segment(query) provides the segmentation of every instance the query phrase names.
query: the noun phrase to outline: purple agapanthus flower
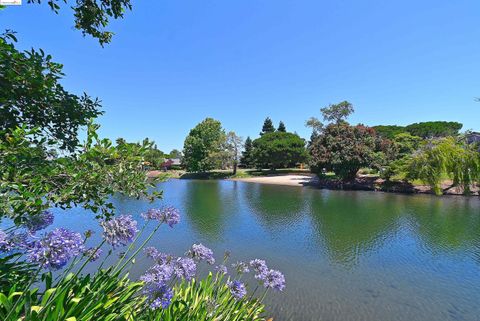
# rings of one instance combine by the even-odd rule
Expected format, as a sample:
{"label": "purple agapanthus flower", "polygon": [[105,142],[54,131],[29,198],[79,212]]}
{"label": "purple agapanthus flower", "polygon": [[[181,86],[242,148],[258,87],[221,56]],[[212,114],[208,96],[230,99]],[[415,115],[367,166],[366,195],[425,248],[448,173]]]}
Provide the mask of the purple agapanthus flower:
{"label": "purple agapanthus flower", "polygon": [[103,236],[107,243],[111,244],[114,247],[121,245],[125,245],[133,241],[137,232],[138,232],[137,223],[132,216],[128,215],[121,215],[121,216],[113,218],[107,221],[108,220],[101,221],[100,224],[104,231]]}
{"label": "purple agapanthus flower", "polygon": [[215,269],[218,273],[223,274],[227,274],[228,272],[228,270],[226,266],[224,265],[219,265],[215,267]]}
{"label": "purple agapanthus flower", "polygon": [[249,262],[250,265],[256,273],[261,273],[267,270],[268,270],[265,260],[258,259],[254,259]]}
{"label": "purple agapanthus flower", "polygon": [[52,212],[50,211],[44,211],[44,212],[34,215],[28,217],[24,223],[25,226],[31,234],[35,234],[36,232],[45,228],[52,224],[54,220],[54,216]]}
{"label": "purple agapanthus flower", "polygon": [[263,282],[263,285],[267,288],[271,288],[282,292],[285,287],[285,278],[283,274],[279,271],[275,270],[266,270],[261,273],[256,275],[254,277]]}
{"label": "purple agapanthus flower", "polygon": [[143,293],[147,298],[151,309],[155,310],[159,308],[166,309],[170,304],[173,297],[173,291],[168,286],[164,284],[152,283],[148,283],[144,286]]}
{"label": "purple agapanthus flower", "polygon": [[236,280],[232,281],[227,282],[227,286],[229,287],[230,291],[230,292],[235,299],[238,300],[242,299],[246,294],[246,289],[245,285],[241,282]]}
{"label": "purple agapanthus flower", "polygon": [[68,261],[70,259],[82,253],[84,249],[82,237],[80,233],[73,232],[62,228],[58,228],[48,233],[41,239],[33,243],[33,244],[28,250],[27,256],[30,261],[38,263],[43,267],[53,269],[58,269],[64,266]]}
{"label": "purple agapanthus flower", "polygon": [[8,235],[2,230],[0,230],[0,249],[5,247],[8,243]]}
{"label": "purple agapanthus flower", "polygon": [[169,262],[173,259],[173,256],[163,253],[159,251],[154,247],[147,247],[143,250],[146,255],[146,256],[152,259],[158,264],[165,264]]}
{"label": "purple agapanthus flower", "polygon": [[178,223],[180,219],[180,215],[178,210],[176,208],[169,206],[168,206],[161,209],[153,209],[155,208],[150,209],[145,213],[141,214],[143,218],[149,220],[156,220],[162,223],[165,223],[172,227]]}
{"label": "purple agapanthus flower", "polygon": [[102,249],[98,248],[90,248],[84,251],[84,255],[92,262],[98,260],[103,252]]}
{"label": "purple agapanthus flower", "polygon": [[2,242],[0,242],[0,251],[5,252],[9,252],[17,250],[24,250],[29,248],[31,244],[31,241],[29,240],[29,236],[27,233],[21,232],[14,232],[9,234],[3,233],[5,234],[4,238]]}
{"label": "purple agapanthus flower", "polygon": [[193,244],[191,249],[187,252],[187,256],[188,255],[195,260],[199,261],[204,260],[209,264],[212,265],[216,262],[213,256],[213,251],[210,249],[201,244]]}
{"label": "purple agapanthus flower", "polygon": [[239,274],[248,273],[250,271],[247,263],[241,261],[233,264],[232,263],[232,267],[236,269],[236,270]]}
{"label": "purple agapanthus flower", "polygon": [[171,264],[155,264],[155,265],[149,268],[146,272],[146,273],[141,276],[140,279],[146,283],[150,283],[165,284],[173,277],[174,272],[173,268]]}
{"label": "purple agapanthus flower", "polygon": [[177,258],[173,263],[173,269],[174,273],[177,277],[185,279],[188,281],[192,279],[195,276],[196,272],[196,265],[193,259],[189,258]]}

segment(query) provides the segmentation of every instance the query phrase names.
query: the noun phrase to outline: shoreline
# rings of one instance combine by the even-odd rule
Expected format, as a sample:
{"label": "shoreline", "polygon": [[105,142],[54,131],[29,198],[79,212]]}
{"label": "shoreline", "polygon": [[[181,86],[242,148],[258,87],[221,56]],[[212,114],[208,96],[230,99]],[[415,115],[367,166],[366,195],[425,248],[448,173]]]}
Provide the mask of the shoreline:
{"label": "shoreline", "polygon": [[[426,194],[435,195],[430,187],[425,185],[413,184],[405,182],[399,181],[388,182],[380,178],[374,176],[362,175],[358,176],[355,180],[346,182],[330,178],[320,178],[316,175],[312,173],[287,173],[269,174],[262,176],[248,177],[208,176],[188,175],[177,173],[169,174],[168,172],[150,171],[147,175],[151,178],[165,175],[166,179],[174,178],[175,179],[186,179],[221,180],[237,181],[270,185],[288,186],[297,187],[311,187],[320,189],[337,190],[352,190],[380,192],[405,194]],[[451,195],[462,196],[472,196],[476,197],[480,196],[480,187],[473,187],[470,195],[464,195],[462,189],[458,187],[452,187],[450,182],[446,181],[442,186],[443,194],[437,196],[447,196]]]}

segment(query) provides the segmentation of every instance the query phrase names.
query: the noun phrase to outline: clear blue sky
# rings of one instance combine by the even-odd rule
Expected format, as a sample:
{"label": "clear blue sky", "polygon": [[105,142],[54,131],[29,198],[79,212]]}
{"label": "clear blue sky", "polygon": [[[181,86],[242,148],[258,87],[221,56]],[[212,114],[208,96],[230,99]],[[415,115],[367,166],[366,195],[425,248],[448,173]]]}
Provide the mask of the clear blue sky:
{"label": "clear blue sky", "polygon": [[64,63],[67,76],[63,82],[66,88],[77,93],[84,91],[102,99],[106,114],[100,120],[103,135],[112,138],[123,137],[129,140],[139,140],[147,136],[154,139],[163,151],[183,147],[184,137],[193,126],[207,116],[220,120],[225,128],[244,136],[256,137],[266,116],[270,116],[276,124],[283,119],[289,131],[297,131],[302,137],[309,137],[310,131],[303,125],[309,116],[319,116],[319,108],[346,99],[354,104],[356,112],[349,120],[370,125],[383,124],[403,124],[431,120],[452,120],[464,123],[464,129],[480,130],[480,103],[474,101],[480,94],[480,0],[421,0],[388,1],[382,0],[307,1],[293,0],[190,1],[168,0],[147,1],[133,0],[134,9],[122,20],[114,22],[111,27],[116,34],[112,43],[102,49],[95,41],[74,30],[70,11],[66,6],[58,17],[49,11],[47,4],[10,7],[0,12],[0,28],[17,30],[21,48],[40,47],[52,54],[56,61]]}

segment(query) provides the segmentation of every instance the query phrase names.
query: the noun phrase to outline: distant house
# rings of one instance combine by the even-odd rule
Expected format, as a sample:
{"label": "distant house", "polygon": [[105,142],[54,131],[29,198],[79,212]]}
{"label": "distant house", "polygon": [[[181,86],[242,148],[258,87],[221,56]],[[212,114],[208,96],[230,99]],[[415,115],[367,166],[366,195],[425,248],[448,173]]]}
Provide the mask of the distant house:
{"label": "distant house", "polygon": [[171,169],[172,169],[172,167],[180,168],[182,164],[181,163],[181,159],[177,158],[169,158],[171,159],[166,159],[161,165],[162,169],[166,170]]}

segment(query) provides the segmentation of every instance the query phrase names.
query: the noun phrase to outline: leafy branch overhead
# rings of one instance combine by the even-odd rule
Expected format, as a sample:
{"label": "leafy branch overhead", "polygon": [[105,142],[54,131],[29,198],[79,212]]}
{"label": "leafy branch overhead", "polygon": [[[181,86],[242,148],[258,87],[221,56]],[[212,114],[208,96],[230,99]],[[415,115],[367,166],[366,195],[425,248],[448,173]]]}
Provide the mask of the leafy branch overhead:
{"label": "leafy branch overhead", "polygon": [[[123,18],[126,11],[133,9],[130,0],[77,0],[71,8],[73,11],[74,16],[75,28],[81,31],[84,36],[87,34],[97,39],[102,46],[107,43],[110,43],[114,33],[105,29],[108,25],[111,18],[116,19]],[[47,3],[50,7],[52,11],[58,14],[61,8],[61,4],[69,5],[68,0],[58,1],[60,0],[48,0]],[[39,0],[28,0],[28,3],[33,3],[40,4],[45,1]]]}
{"label": "leafy branch overhead", "polygon": [[41,135],[57,141],[60,148],[73,151],[78,144],[77,132],[80,127],[87,125],[90,119],[98,116],[102,113],[100,101],[85,94],[79,96],[65,90],[59,81],[63,78],[62,64],[52,61],[52,56],[41,50],[18,51],[15,47],[16,38],[14,33],[8,31],[0,36],[0,85],[0,131],[7,132],[21,126],[25,126],[28,131],[36,127],[40,128],[42,132],[34,131],[36,135]]}

